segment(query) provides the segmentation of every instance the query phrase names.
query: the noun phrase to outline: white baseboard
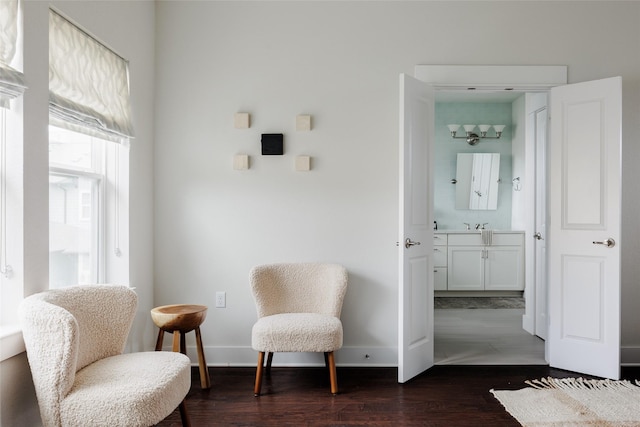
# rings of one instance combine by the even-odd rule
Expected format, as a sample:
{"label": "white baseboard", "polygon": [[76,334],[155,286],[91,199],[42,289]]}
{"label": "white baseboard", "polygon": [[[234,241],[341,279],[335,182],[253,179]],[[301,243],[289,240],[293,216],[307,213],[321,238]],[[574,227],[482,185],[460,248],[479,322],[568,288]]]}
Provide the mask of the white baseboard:
{"label": "white baseboard", "polygon": [[[377,347],[343,347],[335,353],[336,366],[367,367],[397,367],[397,348]],[[250,347],[225,347],[205,346],[204,349],[207,365],[214,367],[254,367],[257,362],[257,352]],[[324,356],[320,353],[279,353],[274,355],[273,366],[324,366]],[[196,346],[187,346],[187,353],[193,364],[198,365]],[[164,350],[170,351],[172,347],[166,346]]]}
{"label": "white baseboard", "polygon": [[[338,366],[363,367],[397,367],[397,349],[385,347],[344,347],[335,353],[336,362]],[[257,352],[250,347],[225,347],[205,346],[205,356],[208,366],[237,367],[252,367],[256,365],[257,359]],[[324,366],[324,359],[322,354],[314,353],[278,353],[273,360],[273,366]],[[640,346],[622,346],[621,351],[621,365],[632,366],[640,366]],[[188,346],[187,353],[193,364],[198,364],[196,346]],[[170,351],[172,347],[165,347],[164,350]]]}

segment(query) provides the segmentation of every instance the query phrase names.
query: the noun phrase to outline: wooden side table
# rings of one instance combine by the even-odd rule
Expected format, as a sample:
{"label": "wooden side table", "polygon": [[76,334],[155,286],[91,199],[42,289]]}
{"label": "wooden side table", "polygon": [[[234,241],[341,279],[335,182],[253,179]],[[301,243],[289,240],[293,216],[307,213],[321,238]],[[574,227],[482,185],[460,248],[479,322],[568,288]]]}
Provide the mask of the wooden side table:
{"label": "wooden side table", "polygon": [[153,321],[159,328],[159,332],[155,350],[159,352],[162,348],[164,332],[173,333],[173,351],[182,353],[186,355],[186,345],[185,334],[195,329],[197,350],[199,365],[199,369],[202,389],[206,389],[210,388],[210,378],[205,359],[201,337],[200,326],[205,320],[208,307],[203,305],[181,304],[176,304],[157,307],[151,310],[151,316]]}

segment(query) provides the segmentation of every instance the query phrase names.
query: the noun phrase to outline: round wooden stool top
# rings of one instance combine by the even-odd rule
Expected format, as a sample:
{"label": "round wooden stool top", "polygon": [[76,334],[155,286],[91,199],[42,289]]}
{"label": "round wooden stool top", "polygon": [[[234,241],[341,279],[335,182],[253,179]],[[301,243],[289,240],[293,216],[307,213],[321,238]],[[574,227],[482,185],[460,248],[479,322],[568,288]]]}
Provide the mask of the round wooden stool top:
{"label": "round wooden stool top", "polygon": [[170,332],[177,331],[188,332],[200,326],[205,320],[208,307],[203,305],[181,304],[176,304],[157,307],[151,310],[151,315],[152,319],[156,325],[163,330]]}

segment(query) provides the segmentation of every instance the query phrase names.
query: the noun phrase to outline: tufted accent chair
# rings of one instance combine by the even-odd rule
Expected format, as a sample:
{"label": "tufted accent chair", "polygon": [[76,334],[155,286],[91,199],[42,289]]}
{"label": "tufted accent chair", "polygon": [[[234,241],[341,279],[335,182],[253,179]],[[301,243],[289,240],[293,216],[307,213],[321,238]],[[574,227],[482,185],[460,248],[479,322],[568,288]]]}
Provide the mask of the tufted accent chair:
{"label": "tufted accent chair", "polygon": [[260,395],[265,355],[267,355],[266,368],[270,368],[274,352],[322,352],[325,356],[325,363],[329,369],[332,394],[338,393],[334,352],[343,346],[343,330],[340,316],[348,280],[346,269],[338,264],[304,263],[258,265],[252,269],[250,275],[251,290],[256,304],[258,319],[252,330],[252,348],[258,352],[258,359],[254,392],[256,396]]}
{"label": "tufted accent chair", "polygon": [[190,425],[183,401],[191,384],[190,359],[183,354],[170,352],[145,352],[122,354],[137,307],[137,295],[129,287],[113,285],[86,285],[46,291],[24,299],[20,307],[20,317],[26,349],[44,427],[90,426],[150,426],[158,423],[180,406],[183,425]]}

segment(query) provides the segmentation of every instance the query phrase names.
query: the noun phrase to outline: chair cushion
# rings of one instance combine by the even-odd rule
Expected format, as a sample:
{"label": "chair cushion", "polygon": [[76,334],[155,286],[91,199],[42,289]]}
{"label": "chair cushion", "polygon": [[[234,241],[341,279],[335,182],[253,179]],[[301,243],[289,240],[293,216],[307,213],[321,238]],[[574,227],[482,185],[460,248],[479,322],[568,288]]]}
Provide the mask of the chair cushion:
{"label": "chair cushion", "polygon": [[334,316],[314,313],[283,313],[260,318],[254,325],[252,331],[252,346],[254,350],[268,352],[330,352],[341,348],[343,343],[343,329],[340,319]]}
{"label": "chair cushion", "polygon": [[77,372],[74,384],[71,390],[61,403],[61,422],[65,426],[150,426],[158,423],[174,411],[189,391],[191,383],[190,359],[181,353],[158,351],[160,352],[144,352],[118,355],[96,361]]}

